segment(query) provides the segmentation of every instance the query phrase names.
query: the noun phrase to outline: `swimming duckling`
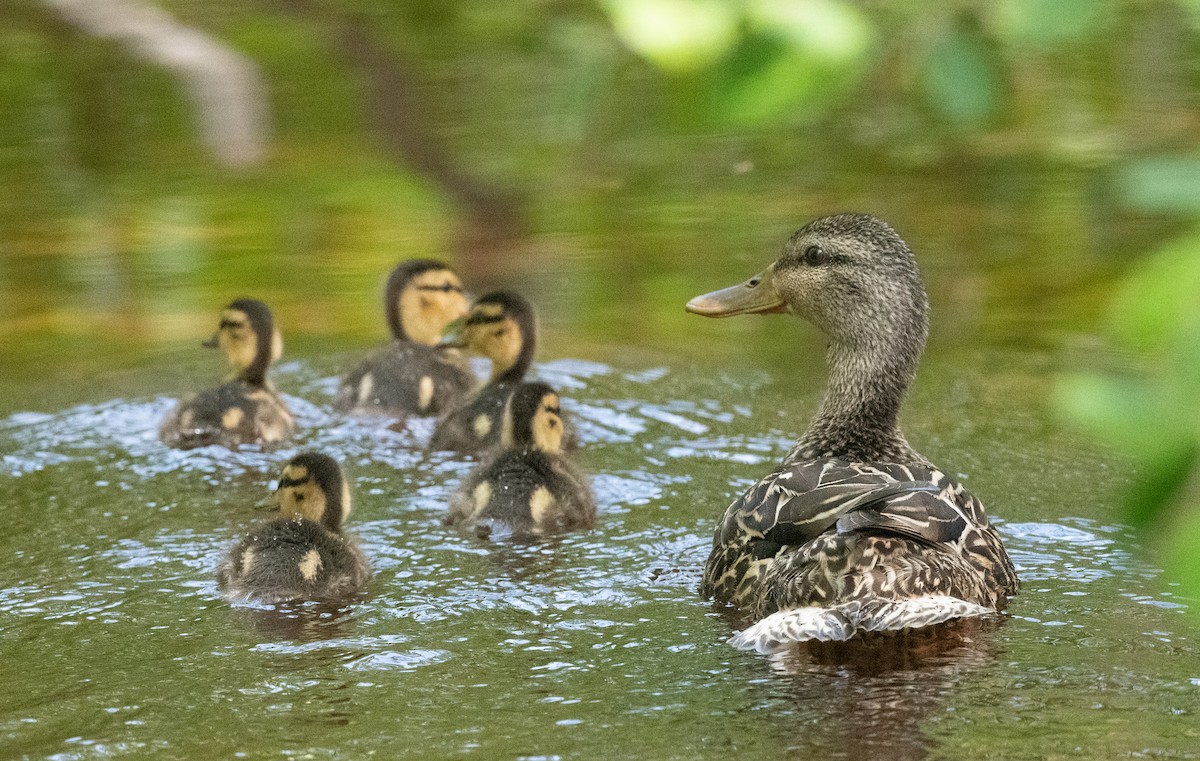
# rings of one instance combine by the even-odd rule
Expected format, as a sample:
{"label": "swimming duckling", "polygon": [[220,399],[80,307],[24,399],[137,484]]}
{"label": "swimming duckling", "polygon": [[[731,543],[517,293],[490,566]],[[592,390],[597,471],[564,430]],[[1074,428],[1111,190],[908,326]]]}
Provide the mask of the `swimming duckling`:
{"label": "swimming duckling", "polygon": [[203,346],[222,350],[234,371],[223,385],[184,398],[164,422],[160,430],[160,439],[169,446],[186,449],[215,444],[232,448],[241,444],[278,442],[290,435],[294,426],[293,418],[267,377],[268,367],[282,355],[282,339],[268,307],[262,301],[238,298],[223,310],[217,333]]}
{"label": "swimming duckling", "polygon": [[258,528],[236,545],[218,569],[218,588],[231,599],[272,604],[297,600],[326,600],[343,599],[363,592],[370,575],[368,564],[354,541],[342,532],[342,525],[351,508],[350,489],[335,459],[323,454],[306,452],[291,459],[282,469],[275,495],[282,517]]}
{"label": "swimming duckling", "polygon": [[866,214],[841,214],[813,221],[791,236],[778,260],[748,282],[691,299],[686,309],[710,317],[788,312],[811,321],[828,336],[829,385],[816,415],[781,465],[732,503],[717,526],[700,593],[735,605],[759,621],[730,640],[739,647],[773,653],[803,640],[842,640],[861,632],[909,629],[1002,610],[1018,586],[1014,568],[979,499],[909,445],[896,422],[902,399],[914,377],[928,331],[928,302],[916,260],[907,245],[889,225]]}
{"label": "swimming duckling", "polygon": [[493,459],[475,469],[452,499],[445,523],[471,529],[481,536],[503,533],[519,537],[528,537],[592,527],[595,519],[594,501],[585,477],[563,453],[564,424],[559,407],[559,395],[545,383],[523,383],[517,387],[504,408],[500,451]]}
{"label": "swimming duckling", "polygon": [[396,416],[441,414],[459,405],[479,383],[458,349],[438,345],[447,326],[467,313],[468,305],[459,276],[442,262],[429,259],[417,259],[400,263],[390,275],[385,292],[385,313],[393,338],[392,344],[371,354],[343,379],[333,405],[339,411],[372,412]]}
{"label": "swimming duckling", "polygon": [[480,297],[472,306],[465,320],[461,335],[461,344],[469,351],[489,358],[492,362],[491,376],[487,384],[461,406],[451,412],[438,423],[430,442],[430,449],[474,453],[493,447],[499,442],[501,417],[507,400],[531,366],[536,346],[537,330],[533,307],[524,297],[510,291],[498,291]]}

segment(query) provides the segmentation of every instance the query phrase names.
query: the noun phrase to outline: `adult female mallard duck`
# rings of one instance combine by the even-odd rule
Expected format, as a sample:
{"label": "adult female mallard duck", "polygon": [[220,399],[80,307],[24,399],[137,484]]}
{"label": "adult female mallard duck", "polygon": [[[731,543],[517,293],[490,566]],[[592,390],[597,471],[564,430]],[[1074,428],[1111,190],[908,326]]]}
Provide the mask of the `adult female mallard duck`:
{"label": "adult female mallard duck", "polygon": [[500,452],[489,461],[478,466],[467,478],[452,500],[446,520],[447,525],[458,525],[485,536],[503,533],[519,537],[529,537],[591,527],[595,519],[595,504],[585,477],[563,452],[564,428],[558,393],[545,383],[523,383],[516,388],[504,408]]}
{"label": "adult female mallard duck", "polygon": [[492,363],[491,377],[485,386],[463,404],[439,421],[429,444],[431,449],[474,453],[494,447],[499,442],[501,417],[508,398],[532,365],[537,339],[537,330],[534,309],[524,297],[509,291],[498,291],[481,296],[472,306],[465,320],[459,343],[469,351],[489,358]]}
{"label": "adult female mallard duck", "polygon": [[275,495],[282,517],[258,528],[236,545],[218,569],[218,588],[231,599],[272,604],[298,600],[338,600],[362,593],[371,574],[366,560],[353,540],[342,532],[342,525],[351,508],[349,485],[335,460],[324,454],[308,452],[293,457],[283,468]]}
{"label": "adult female mallard duck", "polygon": [[342,411],[373,412],[396,416],[440,414],[460,404],[478,383],[462,355],[454,348],[439,345],[443,332],[449,324],[466,314],[468,305],[459,276],[442,262],[430,259],[417,259],[400,263],[390,275],[385,292],[385,315],[393,337],[392,344],[371,354],[343,379],[334,402],[335,408]]}
{"label": "adult female mallard duck", "polygon": [[843,214],[817,219],[793,234],[772,266],[742,284],[693,298],[686,309],[709,317],[788,312],[809,320],[828,335],[829,385],[815,418],[778,468],[749,489],[728,508],[717,528],[701,587],[702,594],[732,604],[760,620],[730,640],[738,647],[772,653],[798,641],[847,639],[857,632],[899,630],[1002,610],[1018,586],[1013,566],[980,501],[909,445],[896,423],[900,404],[916,370],[927,334],[927,299],[917,264],[906,243],[885,223],[867,214]]}
{"label": "adult female mallard duck", "polygon": [[186,449],[215,444],[233,447],[241,444],[278,442],[290,435],[294,426],[293,418],[267,377],[268,367],[282,355],[282,339],[269,309],[263,302],[251,299],[237,299],[223,310],[217,333],[203,346],[222,350],[234,372],[223,385],[184,398],[164,422],[160,430],[160,439],[169,446]]}

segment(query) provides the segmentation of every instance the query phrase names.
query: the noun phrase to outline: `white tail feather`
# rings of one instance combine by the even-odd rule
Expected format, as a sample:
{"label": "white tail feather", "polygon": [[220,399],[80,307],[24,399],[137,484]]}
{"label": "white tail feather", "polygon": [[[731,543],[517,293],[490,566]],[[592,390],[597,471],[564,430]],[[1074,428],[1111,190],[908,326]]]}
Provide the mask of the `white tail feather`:
{"label": "white tail feather", "polygon": [[995,611],[984,606],[949,596],[928,596],[896,601],[852,601],[829,608],[807,607],[782,610],[767,616],[731,638],[728,642],[737,648],[767,654],[781,651],[796,643],[811,640],[827,641],[848,639],[860,631],[877,632],[929,626],[957,618],[987,615]]}

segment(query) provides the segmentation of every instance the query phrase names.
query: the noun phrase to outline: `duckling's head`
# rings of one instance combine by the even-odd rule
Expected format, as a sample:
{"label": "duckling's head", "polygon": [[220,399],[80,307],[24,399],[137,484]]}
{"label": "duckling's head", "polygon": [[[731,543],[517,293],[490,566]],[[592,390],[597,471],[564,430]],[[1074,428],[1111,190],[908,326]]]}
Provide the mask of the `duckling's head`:
{"label": "duckling's head", "polygon": [[271,363],[282,355],[283,345],[281,335],[276,327],[270,310],[263,302],[252,299],[237,299],[229,304],[222,312],[218,330],[203,346],[221,349],[233,369],[233,377],[257,385],[265,383],[267,369]]}
{"label": "duckling's head", "polygon": [[344,477],[336,461],[331,457],[320,453],[306,452],[293,457],[282,469],[276,492],[276,498],[280,511],[285,517],[293,519],[306,519],[320,524],[334,532],[339,532],[345,519],[349,515],[351,504],[349,484]]}
{"label": "duckling's head", "polygon": [[389,326],[394,338],[433,346],[439,342],[447,326],[467,313],[468,304],[461,281],[457,274],[442,262],[430,259],[415,259],[400,263],[390,274],[385,293],[385,312]]}
{"label": "duckling's head", "polygon": [[544,383],[521,383],[506,402],[501,435],[501,445],[505,448],[534,448],[550,453],[561,452],[564,433],[564,426],[560,409],[560,398],[553,388]]}
{"label": "duckling's head", "polygon": [[928,304],[919,269],[910,248],[888,224],[870,215],[850,213],[818,218],[793,234],[787,242],[780,257],[764,271],[741,284],[696,297],[687,304],[688,311],[709,317],[791,312],[811,322],[827,334],[835,346],[856,350],[876,350],[901,351],[919,356],[927,336]]}
{"label": "duckling's head", "polygon": [[509,291],[498,291],[481,296],[472,306],[465,321],[461,337],[463,345],[470,351],[492,360],[492,381],[519,382],[532,363],[537,337],[536,319],[533,307],[524,297]]}

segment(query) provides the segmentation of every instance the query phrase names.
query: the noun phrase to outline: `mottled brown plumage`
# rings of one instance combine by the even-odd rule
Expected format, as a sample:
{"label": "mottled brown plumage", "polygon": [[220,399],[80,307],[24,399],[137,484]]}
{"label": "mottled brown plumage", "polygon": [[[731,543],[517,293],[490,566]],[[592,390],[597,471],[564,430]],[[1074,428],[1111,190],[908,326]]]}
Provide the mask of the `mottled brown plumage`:
{"label": "mottled brown plumage", "polygon": [[1013,567],[980,502],[911,447],[898,427],[897,417],[905,392],[914,376],[927,333],[927,301],[916,261],[902,239],[885,223],[868,215],[844,214],[816,220],[793,235],[776,263],[744,284],[693,299],[688,310],[709,316],[789,312],[813,322],[829,336],[830,383],[816,416],[780,466],[730,505],[717,528],[700,592],[732,604],[761,620],[733,640],[738,646],[769,652],[803,639],[844,639],[862,631],[910,628],[1003,609],[1018,585]]}

